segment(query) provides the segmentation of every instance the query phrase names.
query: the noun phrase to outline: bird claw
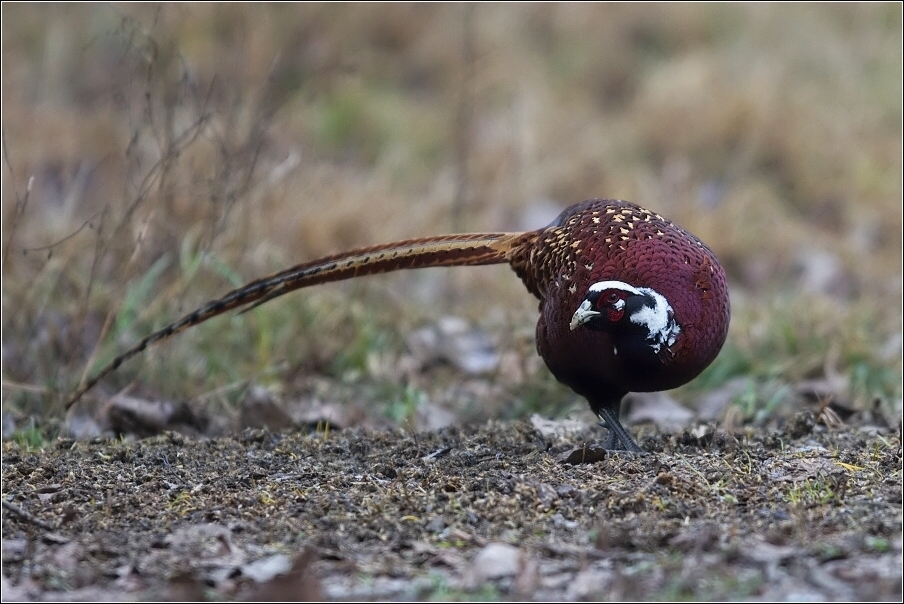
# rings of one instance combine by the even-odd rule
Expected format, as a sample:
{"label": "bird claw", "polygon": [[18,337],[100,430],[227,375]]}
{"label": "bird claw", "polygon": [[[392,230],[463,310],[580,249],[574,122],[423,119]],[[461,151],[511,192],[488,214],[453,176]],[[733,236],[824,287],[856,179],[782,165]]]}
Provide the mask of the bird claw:
{"label": "bird claw", "polygon": [[633,441],[626,443],[620,439],[615,430],[611,429],[604,419],[600,418],[598,426],[608,429],[607,437],[602,447],[608,451],[618,453],[628,453],[646,455],[648,452],[641,448]]}

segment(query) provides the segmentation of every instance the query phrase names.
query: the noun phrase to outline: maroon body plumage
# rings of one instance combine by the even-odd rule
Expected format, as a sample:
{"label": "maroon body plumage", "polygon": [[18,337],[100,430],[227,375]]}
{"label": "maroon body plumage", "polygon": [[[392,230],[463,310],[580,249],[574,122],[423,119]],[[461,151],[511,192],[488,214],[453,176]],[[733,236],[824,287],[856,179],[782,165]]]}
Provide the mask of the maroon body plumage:
{"label": "maroon body plumage", "polygon": [[[630,391],[656,391],[674,388],[690,381],[714,360],[726,338],[731,313],[725,273],[710,249],[697,238],[661,216],[625,201],[590,200],[567,209],[534,241],[525,263],[512,262],[515,270],[540,301],[540,316],[537,326],[537,350],[555,377],[589,400],[592,409],[612,428],[606,447],[636,449],[635,444],[618,435],[620,426],[615,426],[622,397]],[[623,308],[621,312],[592,314],[576,325],[574,317],[594,284],[607,284],[599,288]],[[645,302],[630,315],[628,300],[637,295],[631,289],[637,289]],[[597,296],[598,310],[604,308],[606,301]],[[587,312],[596,313],[592,303]]]}
{"label": "maroon body plumage", "polygon": [[725,274],[713,253],[699,239],[657,214],[625,201],[589,200],[566,209],[549,227],[524,233],[489,233],[424,237],[345,252],[307,262],[250,283],[224,295],[139,341],[92,377],[70,398],[69,407],[106,375],[149,346],[231,309],[247,310],[292,291],[317,284],[366,275],[413,268],[509,263],[530,291],[540,300],[540,316],[537,326],[537,350],[557,379],[588,399],[592,409],[610,429],[606,448],[641,451],[618,420],[621,398],[630,391],[657,391],[676,387],[693,379],[715,358],[726,338],[730,312]]}

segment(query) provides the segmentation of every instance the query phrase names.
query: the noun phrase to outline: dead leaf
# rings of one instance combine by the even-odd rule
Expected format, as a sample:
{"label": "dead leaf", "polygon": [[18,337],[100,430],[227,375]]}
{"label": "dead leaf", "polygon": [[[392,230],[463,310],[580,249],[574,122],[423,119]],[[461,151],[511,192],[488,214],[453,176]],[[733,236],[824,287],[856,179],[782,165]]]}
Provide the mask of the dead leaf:
{"label": "dead leaf", "polygon": [[560,457],[560,462],[564,464],[576,465],[594,463],[605,459],[608,455],[608,451],[600,446],[590,446],[584,445],[583,447],[575,449],[565,454]]}
{"label": "dead leaf", "polygon": [[693,413],[666,393],[658,392],[654,393],[632,393],[625,399],[630,405],[630,409],[627,415],[626,422],[632,424],[647,422],[654,423],[660,430],[675,430],[684,427],[693,417]]}
{"label": "dead leaf", "polygon": [[105,408],[106,422],[111,430],[118,434],[133,434],[139,437],[148,437],[167,431],[195,434],[203,433],[207,423],[203,417],[195,413],[188,404],[182,402],[154,401],[133,397],[119,396],[111,400]]}
{"label": "dead leaf", "polygon": [[[296,557],[289,568],[251,591],[247,596],[247,600],[252,601],[321,601],[323,597],[320,582],[313,570],[312,566],[317,557],[313,550],[306,550]],[[271,561],[264,564],[270,567],[267,572],[271,572],[284,562],[277,560],[272,560],[280,556],[272,556]]]}
{"label": "dead leaf", "polygon": [[276,576],[287,573],[292,568],[292,560],[287,556],[283,554],[276,554],[247,563],[241,566],[241,571],[243,575],[258,583],[263,583],[272,579]]}

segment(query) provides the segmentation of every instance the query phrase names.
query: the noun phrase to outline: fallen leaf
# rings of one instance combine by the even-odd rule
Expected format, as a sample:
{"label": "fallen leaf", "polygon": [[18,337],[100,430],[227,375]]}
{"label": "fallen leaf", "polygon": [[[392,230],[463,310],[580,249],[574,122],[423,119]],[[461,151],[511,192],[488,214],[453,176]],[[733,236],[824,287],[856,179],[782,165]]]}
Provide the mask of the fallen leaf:
{"label": "fallen leaf", "polygon": [[673,430],[682,428],[692,419],[694,414],[688,409],[680,404],[668,394],[661,392],[653,393],[632,393],[626,398],[626,402],[630,404],[630,409],[627,415],[626,422],[632,424],[647,422],[654,423],[660,430]]}
{"label": "fallen leaf", "polygon": [[289,568],[287,561],[271,561],[281,555],[272,556],[270,562],[266,562],[264,566],[269,566],[268,572],[275,570],[277,566],[285,564],[287,568],[281,573],[254,589],[245,598],[250,601],[319,601],[323,599],[321,584],[313,570],[312,564],[316,561],[317,557],[313,550],[306,550],[296,557]]}
{"label": "fallen leaf", "polygon": [[245,564],[240,567],[243,575],[258,583],[262,583],[270,580],[274,577],[278,575],[287,573],[292,568],[292,560],[287,556],[283,554],[277,554],[268,557],[259,559]]}
{"label": "fallen leaf", "polygon": [[564,464],[576,465],[594,463],[605,459],[608,455],[608,451],[600,446],[590,446],[584,445],[583,447],[575,449],[567,453],[560,457],[560,462]]}

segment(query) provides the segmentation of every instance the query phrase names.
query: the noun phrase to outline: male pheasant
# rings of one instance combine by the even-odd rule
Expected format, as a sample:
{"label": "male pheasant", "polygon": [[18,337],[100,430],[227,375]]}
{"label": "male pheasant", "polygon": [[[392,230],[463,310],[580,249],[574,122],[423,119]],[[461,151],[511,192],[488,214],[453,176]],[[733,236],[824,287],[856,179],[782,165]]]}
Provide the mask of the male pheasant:
{"label": "male pheasant", "polygon": [[588,400],[591,408],[610,430],[604,447],[615,450],[642,451],[619,421],[620,404],[625,393],[667,390],[689,382],[714,360],[726,338],[730,316],[729,296],[724,271],[712,251],[694,236],[658,214],[624,201],[593,199],[567,208],[547,227],[531,232],[451,235],[414,239],[340,253],[296,266],[240,287],[142,339],[107,365],[81,387],[68,402],[67,409],[101,379],[150,345],[230,310],[244,307],[243,312],[288,292],[321,283],[398,270],[431,267],[509,263],[531,293],[540,300],[536,338],[538,351],[555,377]]}

